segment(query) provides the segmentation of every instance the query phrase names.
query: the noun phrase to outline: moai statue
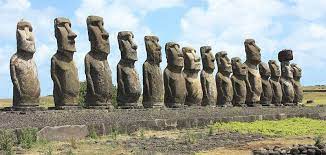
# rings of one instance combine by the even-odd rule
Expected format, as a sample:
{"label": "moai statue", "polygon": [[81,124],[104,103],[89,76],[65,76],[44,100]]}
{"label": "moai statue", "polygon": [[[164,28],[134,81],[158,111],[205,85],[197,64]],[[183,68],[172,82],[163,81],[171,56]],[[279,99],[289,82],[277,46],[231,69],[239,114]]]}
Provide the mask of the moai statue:
{"label": "moai statue", "polygon": [[184,106],[186,95],[186,84],[185,79],[182,73],[182,70],[184,66],[184,62],[183,55],[180,50],[180,45],[176,43],[172,42],[168,42],[165,46],[165,49],[167,61],[167,66],[164,71],[163,75],[164,83],[164,88],[165,92],[164,97],[164,102],[167,107],[172,108],[176,108]]}
{"label": "moai statue", "polygon": [[161,47],[158,42],[159,42],[159,38],[156,36],[145,36],[144,38],[146,49],[147,54],[147,58],[143,65],[143,104],[144,108],[163,107],[164,105],[164,88],[162,72],[160,66],[160,64],[162,61]]}
{"label": "moai statue", "polygon": [[109,35],[107,31],[103,27],[104,22],[102,17],[96,16],[88,16],[86,22],[87,24],[89,40],[91,45],[91,50],[86,54],[84,62],[85,62],[85,71],[87,82],[86,105],[89,108],[107,108],[112,109],[113,107],[111,103],[112,93],[111,91],[112,87],[112,80],[111,71],[107,59],[108,55],[110,52]]}
{"label": "moai statue", "polygon": [[281,77],[280,82],[282,89],[282,94],[283,92],[282,99],[282,104],[290,106],[293,105],[294,97],[294,89],[292,81],[293,81],[293,70],[291,66],[290,65],[290,61],[293,60],[293,55],[292,50],[287,49],[281,50],[278,55],[278,58],[281,63]]}
{"label": "moai statue", "polygon": [[296,105],[302,102],[303,98],[303,90],[301,85],[300,80],[302,76],[302,69],[296,64],[291,64],[291,66],[293,70],[293,83],[292,81],[293,85],[295,94],[293,103],[296,104]]}
{"label": "moai statue", "polygon": [[246,88],[246,83],[247,69],[246,65],[244,65],[239,57],[235,57],[231,59],[232,68],[233,74],[231,78],[233,89],[234,94],[233,97],[233,105],[236,106],[244,107],[247,105],[245,104],[247,91]]}
{"label": "moai statue", "polygon": [[271,72],[267,63],[261,62],[259,65],[259,71],[261,76],[262,82],[262,91],[260,99],[260,102],[262,106],[271,106],[271,105],[273,94],[272,88],[270,82],[270,80]]}
{"label": "moai statue", "polygon": [[272,100],[272,104],[276,106],[280,106],[282,105],[281,100],[282,102],[282,88],[280,83],[280,79],[281,73],[279,66],[275,60],[269,60],[268,64],[271,71],[270,83],[272,88],[273,95]]}
{"label": "moai statue", "polygon": [[79,91],[80,86],[78,77],[78,73],[77,68],[73,60],[73,55],[76,51],[75,44],[75,39],[77,36],[71,29],[71,23],[69,19],[65,18],[56,18],[54,21],[55,35],[57,42],[57,50],[56,54],[52,56],[51,63],[51,77],[53,81],[54,85],[53,93],[55,105],[57,109],[63,109],[67,108],[78,107]]}
{"label": "moai statue", "polygon": [[203,93],[202,106],[206,106],[210,105],[211,106],[215,106],[217,102],[217,94],[216,83],[215,81],[213,72],[215,68],[215,60],[214,56],[211,51],[211,47],[209,46],[204,46],[200,48],[201,55],[203,67],[203,70],[202,70],[200,75],[201,85]]}
{"label": "moai statue", "polygon": [[17,23],[16,35],[17,43],[17,52],[11,57],[10,62],[10,73],[13,85],[13,109],[19,110],[20,109],[35,109],[39,105],[40,87],[36,65],[34,61],[33,56],[36,50],[35,48],[35,44],[32,27],[30,23],[26,21],[21,21]]}
{"label": "moai statue", "polygon": [[232,72],[232,66],[229,58],[228,57],[226,52],[224,51],[223,51],[216,53],[216,55],[215,56],[218,68],[218,72],[216,75],[216,85],[218,93],[218,97],[217,106],[226,107],[232,106],[233,94],[233,89],[232,82],[230,76]]}
{"label": "moai statue", "polygon": [[247,66],[248,70],[246,81],[247,93],[246,102],[247,106],[259,106],[260,100],[260,96],[262,92],[262,82],[260,74],[258,70],[257,66],[261,61],[261,57],[260,48],[255,44],[255,40],[251,39],[246,39],[244,43],[246,55],[246,61],[243,63]]}
{"label": "moai statue", "polygon": [[200,59],[196,54],[196,50],[192,48],[188,47],[183,47],[182,50],[183,55],[184,59],[184,68],[183,72],[185,77],[187,94],[185,104],[189,106],[196,105],[201,105],[203,94],[201,87],[200,79],[198,78],[198,74],[201,68]]}
{"label": "moai statue", "polygon": [[133,39],[134,37],[133,33],[129,31],[123,31],[118,33],[118,37],[119,48],[121,52],[121,59],[118,64],[117,67],[117,74],[118,92],[117,97],[118,107],[123,109],[127,108],[136,108],[138,107],[138,103],[137,103],[141,94],[141,88],[139,78],[135,68],[134,63],[138,60],[137,55],[137,45],[135,44]]}

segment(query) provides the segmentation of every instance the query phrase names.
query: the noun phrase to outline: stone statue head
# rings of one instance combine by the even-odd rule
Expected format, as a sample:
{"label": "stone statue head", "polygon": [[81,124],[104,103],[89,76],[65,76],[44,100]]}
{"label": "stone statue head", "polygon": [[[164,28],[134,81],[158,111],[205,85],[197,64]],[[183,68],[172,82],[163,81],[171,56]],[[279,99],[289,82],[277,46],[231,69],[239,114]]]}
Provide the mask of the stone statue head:
{"label": "stone statue head", "polygon": [[184,59],[184,69],[187,70],[192,70],[199,71],[201,68],[200,59],[196,54],[196,50],[190,47],[183,47],[182,50],[183,55]]}
{"label": "stone statue head", "polygon": [[266,63],[262,62],[259,64],[259,72],[262,78],[268,79],[271,75],[271,72],[269,67]]}
{"label": "stone statue head", "polygon": [[271,73],[271,77],[276,77],[277,78],[281,76],[281,73],[280,68],[276,61],[274,60],[269,60],[268,62]]}
{"label": "stone statue head", "polygon": [[35,43],[33,33],[33,29],[30,23],[22,20],[17,23],[16,37],[17,41],[17,50],[20,51],[27,52],[32,54],[35,53],[36,49],[35,48]]}
{"label": "stone statue head", "polygon": [[291,66],[293,70],[293,78],[299,80],[302,76],[302,69],[296,64],[292,63]]}
{"label": "stone statue head", "polygon": [[156,64],[160,64],[158,63],[162,62],[162,60],[161,47],[158,42],[159,42],[159,38],[156,36],[145,36],[144,38],[147,54],[147,61],[150,61],[155,63]]}
{"label": "stone statue head", "polygon": [[100,52],[106,54],[107,56],[110,52],[109,36],[108,32],[104,29],[104,25],[103,18],[98,16],[88,16],[86,21],[87,25],[89,40],[91,44],[91,47],[92,51],[96,52]]}
{"label": "stone statue head", "polygon": [[180,45],[176,43],[172,42],[169,42],[165,44],[165,49],[166,55],[168,66],[174,66],[181,67],[181,69],[184,65],[184,60],[183,55],[180,50]]}
{"label": "stone statue head", "polygon": [[210,70],[208,71],[213,71],[215,68],[215,63],[214,65],[215,60],[214,56],[211,51],[211,47],[209,46],[202,46],[201,48],[200,46],[200,51],[203,65],[203,69],[207,71]]}
{"label": "stone statue head", "polygon": [[55,35],[57,42],[58,50],[64,52],[68,52],[72,53],[76,51],[75,44],[75,39],[77,36],[71,29],[71,23],[69,19],[61,17],[57,18],[56,17],[54,21]]}
{"label": "stone statue head", "polygon": [[118,33],[118,38],[117,36],[120,52],[121,50],[121,59],[127,60],[136,61],[138,60],[137,53],[137,46],[134,41],[134,36],[132,32],[128,31],[122,31]]}
{"label": "stone statue head", "polygon": [[226,51],[222,51],[217,53],[216,54],[215,56],[218,68],[218,72],[225,73],[232,73],[232,66],[230,60],[227,55],[227,52]]}
{"label": "stone statue head", "polygon": [[243,64],[240,58],[239,57],[235,57],[231,59],[232,68],[233,74],[239,76],[243,76],[243,77],[247,75],[247,66]]}
{"label": "stone statue head", "polygon": [[260,51],[261,49],[255,44],[255,40],[253,39],[246,39],[244,43],[245,47],[246,57],[246,61],[252,64],[257,65],[261,62],[261,55]]}

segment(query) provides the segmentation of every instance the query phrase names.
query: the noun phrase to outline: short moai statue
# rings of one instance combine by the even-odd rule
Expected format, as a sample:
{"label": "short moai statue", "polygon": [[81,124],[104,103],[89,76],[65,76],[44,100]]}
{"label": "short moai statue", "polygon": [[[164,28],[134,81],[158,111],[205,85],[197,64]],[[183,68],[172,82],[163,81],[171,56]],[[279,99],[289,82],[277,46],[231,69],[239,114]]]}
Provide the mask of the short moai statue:
{"label": "short moai statue", "polygon": [[288,49],[284,49],[278,53],[278,58],[281,63],[281,77],[280,82],[282,89],[282,94],[283,92],[282,99],[282,104],[285,105],[289,106],[293,105],[294,97],[295,91],[294,93],[293,80],[293,70],[291,66],[290,65],[290,61],[293,60],[293,54],[292,50]]}
{"label": "short moai statue", "polygon": [[215,56],[218,68],[218,71],[216,75],[216,84],[218,95],[217,106],[226,107],[230,107],[232,106],[233,94],[233,89],[232,82],[230,76],[232,72],[232,66],[230,60],[227,55],[227,52],[223,51],[216,53],[216,55]]}
{"label": "short moai statue", "polygon": [[167,66],[164,71],[163,75],[164,83],[164,91],[165,89],[164,98],[164,102],[166,106],[170,108],[174,108],[183,107],[185,102],[186,94],[186,84],[185,79],[183,75],[182,70],[184,66],[184,60],[182,52],[180,50],[180,45],[176,43],[172,42],[169,42],[165,44],[165,49],[167,61]]}
{"label": "short moai statue", "polygon": [[235,57],[231,59],[232,69],[233,73],[231,78],[233,89],[234,94],[233,97],[233,106],[247,107],[246,106],[245,102],[246,100],[246,95],[247,91],[246,86],[247,68],[247,66],[243,64],[240,58],[239,57]]}
{"label": "short moai statue", "polygon": [[216,84],[213,72],[214,72],[215,66],[215,60],[214,56],[211,51],[212,50],[210,46],[202,46],[200,49],[202,62],[203,66],[203,69],[200,74],[201,86],[203,93],[203,97],[201,105],[204,106],[216,106],[217,100],[217,93]]}
{"label": "short moai statue", "polygon": [[260,74],[257,66],[261,61],[261,56],[260,49],[256,44],[254,39],[246,39],[244,43],[246,55],[246,60],[244,63],[247,67],[248,68],[248,72],[246,80],[247,93],[246,102],[247,106],[260,106],[260,96],[262,92],[262,82]]}
{"label": "short moai statue", "polygon": [[75,39],[77,36],[71,29],[71,23],[69,19],[65,18],[56,18],[54,21],[55,35],[57,42],[57,50],[56,54],[52,56],[51,63],[51,77],[53,81],[54,85],[53,94],[56,109],[77,108],[79,107],[79,90],[80,86],[78,76],[78,71],[76,66],[73,60],[73,56],[76,51],[75,44]]}
{"label": "short moai statue", "polygon": [[160,64],[162,61],[161,47],[158,42],[159,42],[159,38],[156,36],[145,36],[144,38],[146,49],[147,54],[147,58],[143,65],[143,99],[142,103],[144,108],[157,108],[164,107],[164,88],[162,70],[161,72]]}
{"label": "short moai statue", "polygon": [[292,65],[291,63],[291,66],[293,70],[293,83],[292,81],[293,85],[295,94],[294,97],[294,104],[299,105],[297,104],[302,103],[303,97],[303,91],[300,80],[302,76],[302,70],[298,65],[293,63]]}
{"label": "short moai statue", "polygon": [[111,103],[112,93],[112,80],[111,71],[108,63],[107,58],[110,52],[109,36],[108,32],[104,29],[104,25],[103,18],[98,16],[88,16],[86,22],[87,24],[89,40],[91,45],[91,49],[86,55],[84,60],[85,66],[85,71],[87,83],[87,87],[86,100],[85,98],[87,108],[107,108],[111,109],[114,108]]}
{"label": "short moai statue", "polygon": [[13,110],[32,110],[37,108],[39,104],[40,88],[40,84],[38,78],[37,67],[34,60],[33,56],[36,50],[35,47],[35,42],[33,34],[33,29],[30,23],[23,20],[17,23],[16,35],[17,45],[17,52],[11,57],[10,62],[10,72],[11,78],[13,85]]}
{"label": "short moai statue", "polygon": [[118,92],[117,97],[118,107],[123,109],[138,108],[138,103],[137,103],[141,94],[141,89],[139,77],[137,72],[136,71],[134,63],[138,60],[137,53],[137,46],[133,40],[134,36],[132,32],[128,31],[123,31],[118,33],[118,38],[119,48],[121,52],[121,59],[118,64],[117,67],[117,74]]}
{"label": "short moai statue", "polygon": [[203,92],[202,92],[200,80],[198,76],[198,74],[201,68],[200,59],[196,54],[196,50],[190,47],[183,47],[182,50],[183,55],[184,59],[184,68],[183,72],[185,77],[187,93],[186,98],[185,104],[189,106],[200,106],[202,101],[203,96]]}
{"label": "short moai statue", "polygon": [[281,106],[282,104],[282,88],[280,83],[280,79],[281,73],[280,68],[276,61],[274,60],[269,60],[268,64],[271,71],[270,83],[272,88],[273,95],[272,100],[272,104],[276,106]]}
{"label": "short moai statue", "polygon": [[273,91],[271,86],[270,81],[271,72],[267,63],[261,62],[259,65],[259,70],[262,80],[262,91],[260,99],[260,102],[262,106],[271,106],[272,104],[271,105],[273,95]]}

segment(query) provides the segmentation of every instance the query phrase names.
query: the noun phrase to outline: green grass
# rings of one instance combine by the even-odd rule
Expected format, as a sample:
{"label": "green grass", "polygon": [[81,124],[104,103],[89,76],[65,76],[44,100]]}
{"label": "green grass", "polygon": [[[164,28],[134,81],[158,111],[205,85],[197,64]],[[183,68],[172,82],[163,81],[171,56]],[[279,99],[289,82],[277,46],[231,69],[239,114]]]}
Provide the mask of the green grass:
{"label": "green grass", "polygon": [[290,119],[286,119],[277,121],[266,121],[244,122],[238,122],[220,123],[216,123],[213,125],[215,129],[221,132],[231,132],[250,133],[254,133],[261,134],[266,136],[275,137],[279,137],[302,136],[312,136],[321,135],[325,136],[326,134],[326,121],[322,120],[317,120],[305,118],[288,118]]}

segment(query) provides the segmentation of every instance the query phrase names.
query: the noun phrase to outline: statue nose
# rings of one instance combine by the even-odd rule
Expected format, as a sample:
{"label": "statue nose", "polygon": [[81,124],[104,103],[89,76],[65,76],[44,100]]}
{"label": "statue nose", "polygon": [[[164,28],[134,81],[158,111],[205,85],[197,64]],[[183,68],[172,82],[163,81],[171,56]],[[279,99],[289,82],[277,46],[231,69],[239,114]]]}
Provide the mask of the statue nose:
{"label": "statue nose", "polygon": [[110,35],[106,32],[105,31],[102,35],[102,37],[104,40],[108,40],[109,36]]}
{"label": "statue nose", "polygon": [[77,36],[74,32],[70,31],[68,34],[68,38],[72,40],[76,38]]}

